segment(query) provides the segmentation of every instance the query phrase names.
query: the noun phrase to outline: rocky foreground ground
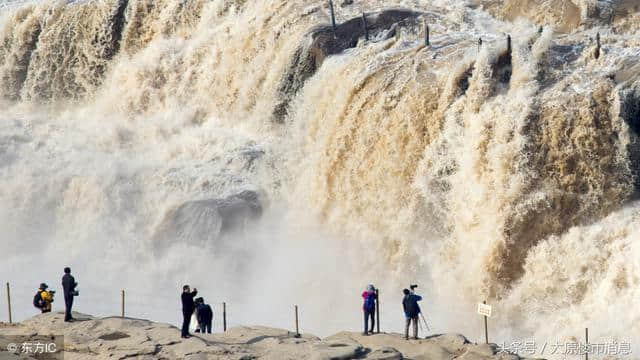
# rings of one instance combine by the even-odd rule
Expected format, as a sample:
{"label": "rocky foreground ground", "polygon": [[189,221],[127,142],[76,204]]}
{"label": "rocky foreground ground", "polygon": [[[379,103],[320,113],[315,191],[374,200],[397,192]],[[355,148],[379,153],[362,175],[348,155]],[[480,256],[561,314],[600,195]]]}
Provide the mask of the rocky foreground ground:
{"label": "rocky foreground ground", "polygon": [[[407,341],[399,334],[379,334],[364,337],[360,333],[344,332],[322,339],[312,335],[304,334],[298,338],[290,331],[259,326],[245,326],[232,328],[224,333],[193,336],[189,339],[181,339],[179,331],[175,326],[138,319],[114,317],[98,318],[76,313],[77,322],[64,323],[62,313],[51,313],[36,316],[18,324],[0,323],[0,335],[21,335],[35,339],[39,336],[53,334],[64,334],[64,359],[73,359],[224,359],[246,360],[255,359],[272,359],[276,360],[295,359],[375,359],[379,360],[422,359],[442,360],[455,358],[460,360],[481,359],[502,359],[517,360],[517,356],[498,352],[495,344],[471,344],[463,335],[451,334],[434,335],[426,339]],[[15,355],[6,351],[7,339],[0,339],[0,359],[29,359],[23,355]]]}

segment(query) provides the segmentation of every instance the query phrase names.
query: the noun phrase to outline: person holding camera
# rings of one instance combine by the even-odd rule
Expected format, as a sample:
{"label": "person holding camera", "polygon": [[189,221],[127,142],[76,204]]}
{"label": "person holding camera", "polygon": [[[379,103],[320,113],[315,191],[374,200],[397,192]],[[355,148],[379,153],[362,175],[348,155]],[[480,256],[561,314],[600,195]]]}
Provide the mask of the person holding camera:
{"label": "person holding camera", "polygon": [[71,269],[68,267],[64,267],[64,274],[62,278],[62,282],[64,298],[65,302],[65,322],[70,322],[74,320],[72,316],[72,309],[74,297],[78,295],[78,292],[76,291],[77,283],[74,278],[71,274]]}
{"label": "person holding camera", "polygon": [[183,292],[181,295],[182,306],[183,316],[183,323],[181,331],[181,338],[190,338],[189,330],[191,319],[195,309],[194,298],[197,294],[197,290],[195,287],[192,292],[189,285],[183,285]]}
{"label": "person holding camera", "polygon": [[409,330],[411,323],[413,323],[413,339],[418,339],[418,328],[419,314],[422,312],[417,302],[422,300],[422,297],[414,293],[415,288],[417,288],[417,285],[410,285],[411,291],[405,288],[403,291],[404,297],[402,302],[403,308],[405,315],[405,340],[408,340]]}
{"label": "person holding camera", "polygon": [[[363,335],[367,336],[369,333],[373,334],[373,332],[375,321],[375,313],[377,297],[374,286],[371,283],[362,294],[364,301],[363,307],[364,319],[364,328]],[[369,330],[368,323],[369,317],[371,320],[371,330]]]}
{"label": "person holding camera", "polygon": [[52,290],[48,291],[48,285],[45,283],[41,283],[37,292],[34,298],[33,303],[35,307],[41,310],[41,313],[46,313],[51,312],[52,307],[51,304],[54,301],[53,298],[55,291]]}

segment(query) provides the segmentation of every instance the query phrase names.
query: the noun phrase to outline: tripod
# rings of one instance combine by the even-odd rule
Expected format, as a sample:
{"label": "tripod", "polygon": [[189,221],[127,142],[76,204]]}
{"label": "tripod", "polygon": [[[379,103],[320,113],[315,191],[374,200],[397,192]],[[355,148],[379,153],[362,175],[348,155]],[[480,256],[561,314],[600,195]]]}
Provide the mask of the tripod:
{"label": "tripod", "polygon": [[431,330],[423,314],[421,313],[420,312],[420,316],[422,319],[428,332],[431,332]]}

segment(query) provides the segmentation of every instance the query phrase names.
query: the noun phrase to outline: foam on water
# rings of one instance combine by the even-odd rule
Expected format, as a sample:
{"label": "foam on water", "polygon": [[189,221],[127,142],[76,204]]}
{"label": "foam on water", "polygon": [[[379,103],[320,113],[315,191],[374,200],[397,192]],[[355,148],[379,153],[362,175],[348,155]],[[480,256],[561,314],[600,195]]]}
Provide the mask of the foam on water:
{"label": "foam on water", "polygon": [[[4,3],[0,10],[0,221],[3,250],[0,274],[14,285],[17,319],[34,314],[29,302],[36,285],[44,280],[59,288],[58,270],[71,264],[80,283],[79,310],[100,315],[118,312],[120,288],[127,289],[131,315],[178,323],[178,291],[184,282],[200,288],[209,302],[229,302],[231,322],[290,327],[292,304],[301,305],[303,330],[322,334],[360,327],[360,289],[372,281],[383,289],[383,329],[401,330],[400,293],[409,283],[419,282],[434,329],[480,335],[482,323],[474,316],[474,304],[486,298],[494,307],[494,341],[533,339],[552,342],[579,336],[584,327],[598,326],[592,340],[630,341],[640,337],[640,313],[631,306],[640,300],[638,170],[639,34],[637,6],[627,1],[536,1],[401,1],[394,5],[420,11],[431,26],[431,48],[422,46],[422,21],[402,23],[392,38],[384,33],[325,60],[292,99],[283,122],[273,121],[273,110],[282,95],[279,91],[299,46],[312,44],[307,32],[328,20],[327,4],[300,0],[283,2],[109,0],[105,1]],[[223,199],[246,190],[259,194],[263,216],[203,241],[186,241],[203,229],[184,229],[203,225],[219,231],[215,221],[167,221],[179,206],[195,200]],[[339,22],[388,7],[387,1],[356,2],[350,6],[337,6]],[[178,235],[168,249],[156,242],[165,233]],[[595,58],[595,32],[602,33],[601,57]],[[215,216],[214,210],[188,210],[196,216]],[[506,33],[512,34],[512,57],[506,52]],[[171,223],[189,234],[180,237]]]}

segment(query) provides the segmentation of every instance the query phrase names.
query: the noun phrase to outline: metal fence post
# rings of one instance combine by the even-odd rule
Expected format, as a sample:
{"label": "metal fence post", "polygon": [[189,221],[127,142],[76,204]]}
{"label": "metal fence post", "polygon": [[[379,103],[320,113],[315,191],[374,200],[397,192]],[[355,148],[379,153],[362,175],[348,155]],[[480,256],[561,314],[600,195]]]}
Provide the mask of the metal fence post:
{"label": "metal fence post", "polygon": [[329,0],[329,3],[331,15],[332,27],[334,33],[335,35],[336,29],[336,24],[334,8],[332,0]]}
{"label": "metal fence post", "polygon": [[226,304],[226,302],[223,302],[223,331],[226,332],[227,328]]}
{"label": "metal fence post", "polygon": [[[488,330],[487,317],[485,314],[484,318],[485,336],[485,341],[487,345],[488,343]],[[486,305],[486,300],[482,303]]]}
{"label": "metal fence post", "polygon": [[426,22],[426,19],[425,22],[425,46],[430,46],[430,31],[429,27]]}
{"label": "metal fence post", "polygon": [[300,337],[299,326],[298,308],[298,305],[296,305],[294,306],[295,310],[295,323],[296,333],[296,337]]}
{"label": "metal fence post", "polygon": [[380,302],[379,289],[375,289],[376,295],[376,319],[377,317],[376,327],[377,333],[380,333],[380,311],[379,313],[380,306]]}
{"label": "metal fence post", "polygon": [[589,345],[588,328],[585,328],[585,360],[588,360],[589,348],[588,343]]}
{"label": "metal fence post", "polygon": [[363,11],[362,17],[363,21],[363,25],[365,36],[365,40],[368,41],[369,41],[368,25],[367,24],[366,15]]}
{"label": "metal fence post", "polygon": [[11,302],[10,289],[10,285],[8,281],[6,284],[7,295],[8,313],[9,322],[11,325],[12,321],[12,315]]}

